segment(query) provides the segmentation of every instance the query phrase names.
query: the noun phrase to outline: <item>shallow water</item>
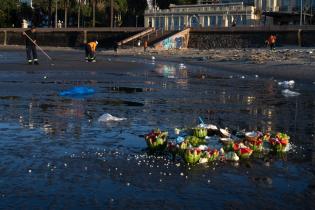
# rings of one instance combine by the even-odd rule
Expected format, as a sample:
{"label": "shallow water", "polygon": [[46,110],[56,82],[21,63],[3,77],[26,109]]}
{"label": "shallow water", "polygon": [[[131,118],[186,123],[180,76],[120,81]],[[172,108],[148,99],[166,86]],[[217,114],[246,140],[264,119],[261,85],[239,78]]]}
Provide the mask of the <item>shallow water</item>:
{"label": "shallow water", "polygon": [[[60,60],[53,66],[43,64],[39,67],[28,67],[21,62],[23,52],[7,52],[2,54],[5,58],[3,63],[20,61],[7,69],[1,66],[0,83],[0,209],[84,209],[91,208],[102,209],[106,208],[133,209],[198,209],[202,208],[221,209],[311,209],[315,193],[314,158],[315,85],[298,80],[293,90],[299,92],[301,96],[285,98],[281,93],[283,89],[276,82],[282,78],[263,78],[252,75],[239,75],[207,68],[131,58],[114,58],[99,57],[97,63],[89,65],[80,61],[76,56],[54,54]],[[168,157],[149,156],[145,151],[146,145],[142,135],[157,127],[171,131],[176,127],[195,126],[198,122],[198,116],[202,116],[205,122],[233,129],[286,131],[291,137],[294,149],[285,156],[251,160],[237,164],[227,163],[219,163],[203,166],[188,167],[178,160],[173,161]],[[85,85],[96,89],[96,94],[82,98],[59,97],[58,92],[71,88],[76,85]],[[118,117],[126,117],[128,121],[98,124],[97,119],[106,112]]]}

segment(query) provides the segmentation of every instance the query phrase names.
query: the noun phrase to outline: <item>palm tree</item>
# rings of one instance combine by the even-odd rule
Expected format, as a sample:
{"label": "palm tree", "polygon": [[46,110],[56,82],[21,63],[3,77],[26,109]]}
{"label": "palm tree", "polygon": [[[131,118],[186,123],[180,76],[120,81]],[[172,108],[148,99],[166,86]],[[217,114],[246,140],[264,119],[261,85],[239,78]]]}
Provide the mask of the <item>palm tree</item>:
{"label": "palm tree", "polygon": [[64,27],[67,28],[68,18],[68,10],[69,0],[63,0],[64,6],[64,25],[65,23]]}
{"label": "palm tree", "polygon": [[95,27],[95,15],[96,5],[97,1],[96,3],[97,0],[92,0],[92,5],[93,9],[92,7],[93,13],[93,17],[92,26]]}
{"label": "palm tree", "polygon": [[113,12],[114,4],[113,0],[111,0],[110,5],[110,26],[112,29],[113,25]]}
{"label": "palm tree", "polygon": [[82,0],[78,0],[79,5],[78,6],[78,18],[77,27],[80,28],[80,22],[81,16],[81,12]]}

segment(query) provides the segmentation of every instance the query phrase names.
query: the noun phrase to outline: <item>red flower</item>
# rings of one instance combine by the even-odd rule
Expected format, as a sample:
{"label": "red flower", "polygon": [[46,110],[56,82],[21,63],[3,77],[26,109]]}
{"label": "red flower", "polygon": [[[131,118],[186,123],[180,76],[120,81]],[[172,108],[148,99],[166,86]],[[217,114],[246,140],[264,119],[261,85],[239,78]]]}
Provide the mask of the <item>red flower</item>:
{"label": "red flower", "polygon": [[288,140],[286,139],[279,139],[279,142],[283,145],[281,146],[286,146],[288,144]]}
{"label": "red flower", "polygon": [[198,156],[200,154],[201,150],[199,148],[195,149],[195,150]]}
{"label": "red flower", "polygon": [[252,153],[253,150],[249,148],[240,148],[240,150],[239,151],[241,155],[244,154],[248,154]]}
{"label": "red flower", "polygon": [[239,149],[239,144],[238,143],[234,143],[233,145],[233,149],[234,151],[238,151],[240,148]]}
{"label": "red flower", "polygon": [[264,142],[260,139],[256,140],[255,142],[253,142],[255,146],[259,146]]}

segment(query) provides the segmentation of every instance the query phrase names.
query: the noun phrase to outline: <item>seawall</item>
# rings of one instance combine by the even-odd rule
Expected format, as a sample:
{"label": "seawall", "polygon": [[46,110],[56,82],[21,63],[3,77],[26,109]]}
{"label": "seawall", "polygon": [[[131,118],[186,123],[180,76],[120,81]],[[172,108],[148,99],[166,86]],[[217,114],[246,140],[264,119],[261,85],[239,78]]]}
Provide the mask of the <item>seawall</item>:
{"label": "seawall", "polygon": [[[265,41],[272,33],[277,35],[277,46],[292,46],[315,47],[315,26],[305,26],[301,27],[297,26],[267,26],[263,27],[242,27],[220,28],[210,28],[190,29],[188,48],[206,49],[221,48],[257,48],[265,46]],[[116,43],[133,35],[145,30],[145,28],[136,28],[70,28],[66,29],[40,28],[37,29],[37,41],[39,45],[44,46],[67,47],[81,47],[84,43],[95,39],[99,41],[101,48],[113,48]],[[24,39],[21,34],[26,29],[4,28],[0,28],[0,45],[24,45]]]}
{"label": "seawall", "polygon": [[226,28],[208,29],[210,28],[193,29],[190,31],[189,48],[207,49],[216,48],[247,48],[262,47],[266,46],[265,42],[271,34],[275,34],[277,37],[277,46],[292,46],[315,47],[315,26],[305,26],[301,27],[297,26],[267,26],[265,27],[236,27]]}
{"label": "seawall", "polygon": [[[81,47],[85,43],[96,39],[99,43],[99,47],[106,48],[110,48],[114,47],[116,43],[145,29],[143,28],[79,28],[81,29],[75,28],[60,29],[48,28],[37,28],[37,43],[42,46],[68,47]],[[26,29],[17,28],[19,29],[11,28],[0,28],[0,45],[25,45],[24,37],[22,37],[22,33]]]}

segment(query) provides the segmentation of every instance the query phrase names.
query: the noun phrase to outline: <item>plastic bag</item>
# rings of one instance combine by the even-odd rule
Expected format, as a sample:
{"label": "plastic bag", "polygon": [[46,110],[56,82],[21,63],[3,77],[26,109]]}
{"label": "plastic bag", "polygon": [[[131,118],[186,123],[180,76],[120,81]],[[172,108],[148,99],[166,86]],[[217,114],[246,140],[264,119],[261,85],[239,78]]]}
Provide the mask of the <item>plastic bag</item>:
{"label": "plastic bag", "polygon": [[68,90],[60,92],[59,96],[78,96],[87,95],[91,95],[95,93],[95,90],[92,88],[82,86],[79,86],[72,88]]}
{"label": "plastic bag", "polygon": [[112,114],[106,113],[104,114],[98,118],[98,122],[107,122],[120,121],[127,120],[127,118],[121,118],[110,115]]}

